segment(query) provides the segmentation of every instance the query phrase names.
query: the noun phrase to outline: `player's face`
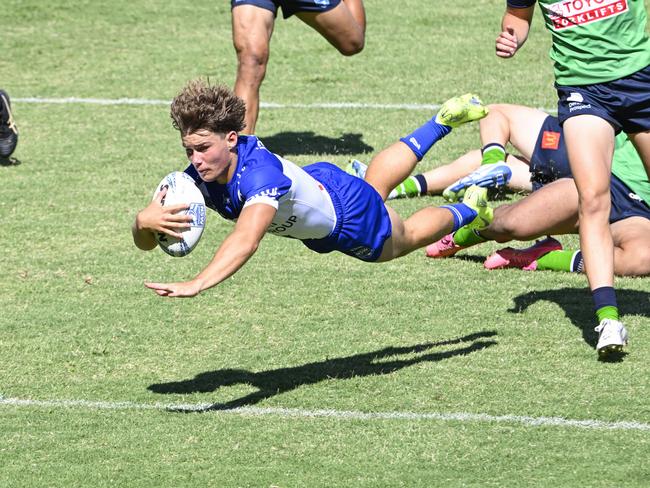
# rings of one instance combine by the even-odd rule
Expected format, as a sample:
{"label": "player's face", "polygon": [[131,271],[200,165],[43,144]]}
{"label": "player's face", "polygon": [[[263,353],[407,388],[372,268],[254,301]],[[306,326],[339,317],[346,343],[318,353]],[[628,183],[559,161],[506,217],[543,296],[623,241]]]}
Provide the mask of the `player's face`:
{"label": "player's face", "polygon": [[233,162],[234,154],[233,150],[237,140],[237,136],[235,132],[231,132],[225,135],[212,132],[208,130],[201,129],[191,134],[182,137],[182,142],[188,158],[199,174],[202,180],[208,182],[217,181],[225,184],[228,180],[228,171]]}

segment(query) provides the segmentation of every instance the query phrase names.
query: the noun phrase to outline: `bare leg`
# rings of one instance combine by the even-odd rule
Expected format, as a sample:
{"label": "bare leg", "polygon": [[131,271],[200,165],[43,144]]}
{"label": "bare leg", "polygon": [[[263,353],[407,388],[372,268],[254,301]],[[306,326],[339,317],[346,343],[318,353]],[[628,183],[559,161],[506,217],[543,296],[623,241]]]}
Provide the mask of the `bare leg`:
{"label": "bare leg", "polygon": [[581,115],[568,119],[564,124],[564,131],[571,168],[578,191],[579,199],[580,241],[585,265],[585,269],[591,289],[613,286],[613,263],[614,257],[613,242],[609,224],[609,217],[611,204],[610,195],[610,183],[611,165],[614,147],[614,131],[610,124],[598,117],[591,115]]}
{"label": "bare leg", "polygon": [[365,181],[374,187],[385,201],[391,190],[401,183],[405,179],[409,176],[419,161],[416,156],[408,146],[402,142],[398,141],[376,155],[371,161],[365,176]]}
{"label": "bare leg", "polygon": [[498,143],[505,146],[509,141],[525,159],[530,160],[532,156],[541,127],[548,114],[540,110],[520,105],[502,104],[493,104],[488,106],[490,111],[486,117],[480,120],[480,129],[481,141],[483,145],[490,143]]}
{"label": "bare leg", "polygon": [[392,236],[385,244],[378,262],[387,261],[405,255],[430,243],[450,233],[453,228],[454,220],[450,211],[442,208],[434,207],[427,207],[416,212],[404,222],[393,209],[387,206],[392,226]]}
{"label": "bare leg", "polygon": [[234,88],[235,94],[242,98],[246,105],[246,127],[242,133],[254,134],[259,109],[259,93],[261,84],[265,76],[269,55],[269,45],[274,25],[274,15],[271,11],[251,5],[240,5],[232,9],[232,27],[233,43],[237,54],[238,62],[237,75]]}
{"label": "bare leg", "polygon": [[513,204],[499,206],[494,211],[494,221],[485,229],[480,231],[481,236],[499,242],[506,242],[512,240],[530,240],[546,234],[558,234],[575,233],[577,229],[578,207],[578,195],[573,179],[563,178],[547,185],[537,191]]}
{"label": "bare leg", "polygon": [[[427,182],[428,195],[438,195],[442,194],[443,190],[459,179],[462,178],[478,168],[481,161],[481,154],[480,150],[474,150],[465,154],[449,164],[437,167],[423,174]],[[528,162],[518,157],[512,155],[508,155],[507,162],[512,171],[512,175],[507,187],[515,191],[531,191],[530,174]]]}
{"label": "bare leg", "polygon": [[650,178],[650,131],[634,134],[628,134],[629,139],[631,140],[635,147],[644,164],[649,180]]}
{"label": "bare leg", "polygon": [[334,8],[325,12],[318,13],[310,12],[300,12],[295,15],[318,32],[343,55],[349,56],[361,52],[365,43],[365,12],[362,0],[345,0]]}
{"label": "bare leg", "polygon": [[624,276],[645,276],[650,275],[650,220],[640,217],[632,217],[611,224],[611,229],[614,242],[614,270],[617,275]]}

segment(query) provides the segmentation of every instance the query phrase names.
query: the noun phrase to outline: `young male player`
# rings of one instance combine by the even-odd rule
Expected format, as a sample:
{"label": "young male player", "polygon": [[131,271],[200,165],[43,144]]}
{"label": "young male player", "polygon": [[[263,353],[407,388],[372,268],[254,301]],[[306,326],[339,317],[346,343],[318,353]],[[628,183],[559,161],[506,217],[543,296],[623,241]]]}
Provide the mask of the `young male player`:
{"label": "young male player", "polygon": [[[450,132],[454,126],[483,117],[487,111],[475,96],[468,95],[450,100],[444,104],[437,116],[379,153],[371,163],[366,182],[329,163],[316,163],[302,168],[268,151],[257,137],[238,135],[244,126],[245,103],[225,86],[212,86],[201,80],[189,82],[172,103],[171,115],[191,164],[186,170],[204,194],[207,205],[227,219],[236,221],[235,227],[218,248],[211,262],[191,281],[170,283],[145,283],[160,296],[191,297],[221,282],[239,270],[254,253],[265,233],[298,239],[315,252],[326,253],[336,250],[368,262],[387,261],[406,254],[462,226],[485,227],[491,219],[491,209],[487,206],[485,189],[469,189],[464,203],[424,208],[403,221],[384,201],[391,189],[409,174],[435,142]],[[163,207],[160,202],[165,195],[162,191],[148,206],[137,214],[132,230],[134,241],[138,249],[149,250],[156,247],[155,233],[162,232],[175,237],[188,226],[191,217],[176,214],[188,205]]]}
{"label": "young male player", "polygon": [[365,41],[365,12],[362,0],[231,0],[232,20],[232,37],[238,60],[237,76],[234,89],[235,93],[243,99],[246,105],[245,127],[242,131],[247,134],[254,134],[259,110],[259,93],[261,84],[265,76],[270,53],[270,42],[278,9],[282,8],[284,19],[294,15],[318,32],[343,55],[350,56],[358,53],[363,49]]}
{"label": "young male player", "polygon": [[552,35],[551,57],[555,64],[555,77],[558,96],[558,115],[566,136],[568,155],[579,196],[580,236],[586,271],[596,310],[600,337],[612,342],[625,343],[628,333],[620,320],[614,284],[614,246],[609,224],[611,202],[609,188],[615,134],[621,131],[628,133],[650,175],[650,47],[650,37],[646,31],[647,11],[643,0],[606,1],[508,0],[495,46],[497,56],[507,59],[513,56],[527,39],[536,3],[539,4],[547,28]]}

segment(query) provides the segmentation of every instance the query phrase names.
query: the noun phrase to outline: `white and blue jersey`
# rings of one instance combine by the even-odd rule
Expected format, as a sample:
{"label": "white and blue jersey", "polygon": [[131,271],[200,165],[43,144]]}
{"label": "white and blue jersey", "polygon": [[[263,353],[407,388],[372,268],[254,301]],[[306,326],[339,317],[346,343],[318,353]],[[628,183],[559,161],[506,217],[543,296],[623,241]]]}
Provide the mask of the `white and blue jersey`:
{"label": "white and blue jersey", "polygon": [[227,184],[203,181],[193,166],[189,165],[185,172],[193,178],[204,196],[208,207],[218,212],[228,220],[237,220],[244,207],[258,203],[273,206],[277,211],[267,232],[284,237],[299,239],[309,248],[322,253],[338,250],[363,260],[374,261],[379,257],[384,243],[391,235],[390,219],[380,196],[370,185],[329,163],[318,163],[302,168],[272,153],[254,136],[239,136],[237,145],[238,161],[234,175]]}

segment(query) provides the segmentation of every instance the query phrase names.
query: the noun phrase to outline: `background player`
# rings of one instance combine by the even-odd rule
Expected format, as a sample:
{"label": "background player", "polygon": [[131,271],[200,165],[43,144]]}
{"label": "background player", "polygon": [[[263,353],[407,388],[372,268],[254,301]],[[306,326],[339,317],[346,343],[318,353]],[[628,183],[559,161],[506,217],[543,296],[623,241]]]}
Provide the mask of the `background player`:
{"label": "background player", "polygon": [[[622,130],[629,134],[650,174],[650,51],[650,38],[645,30],[647,14],[643,0],[632,0],[607,4],[590,2],[558,2],[554,0],[538,0],[547,27],[552,35],[551,57],[555,64],[555,77],[558,94],[558,117],[565,130],[569,158],[579,195],[580,237],[586,272],[594,301],[600,336],[614,343],[625,343],[628,333],[620,321],[613,277],[614,244],[609,225],[610,201],[609,185],[615,134]],[[503,58],[512,58],[527,38],[534,12],[535,0],[508,0],[501,26],[502,30],[496,40],[496,55]]]}
{"label": "background player", "polygon": [[[487,116],[479,120],[482,149],[469,151],[451,163],[434,168],[424,173],[409,176],[388,194],[388,199],[434,195],[443,195],[450,201],[458,201],[468,187],[475,185],[486,187],[499,187],[507,185],[513,191],[532,191],[530,160],[535,165],[533,155],[538,144],[544,145],[539,150],[552,150],[557,141],[551,140],[558,133],[542,128],[553,121],[547,120],[548,114],[542,111],[520,105],[504,104],[490,104]],[[367,165],[354,159],[347,167],[347,171],[361,178],[366,178]],[[510,142],[520,154],[507,154],[504,147]],[[537,141],[537,134],[546,134],[546,139]],[[539,171],[536,167],[531,171]]]}
{"label": "background player", "polygon": [[[172,102],[171,115],[191,163],[186,172],[193,177],[204,195],[208,206],[228,219],[237,221],[235,227],[218,248],[212,260],[192,281],[172,283],[145,283],[161,296],[190,297],[219,283],[240,269],[255,252],[265,233],[298,239],[314,251],[324,253],[336,250],[365,261],[386,261],[406,254],[464,225],[486,227],[491,217],[491,209],[487,207],[484,188],[466,195],[465,203],[423,208],[403,222],[395,211],[384,205],[384,200],[392,188],[409,174],[435,142],[450,132],[452,127],[485,116],[486,110],[477,98],[470,95],[450,100],[442,107],[437,116],[381,152],[371,162],[366,183],[329,163],[318,163],[302,168],[268,151],[257,137],[237,134],[244,126],[245,103],[225,87],[211,86],[199,79],[188,84]],[[188,205],[161,206],[164,190],[144,209],[138,213],[132,231],[136,246],[144,250],[156,248],[155,233],[162,232],[175,237],[187,226],[192,217],[175,213]]]}
{"label": "background player", "polygon": [[234,89],[236,94],[243,99],[246,105],[245,127],[243,133],[254,134],[259,110],[259,93],[261,84],[265,76],[270,53],[270,42],[278,9],[282,8],[284,19],[294,15],[318,32],[343,55],[350,56],[358,53],[363,49],[365,41],[365,12],[362,0],[231,0],[233,42],[237,55],[238,62],[237,75]]}
{"label": "background player", "polygon": [[17,127],[14,121],[11,109],[10,100],[9,96],[4,90],[0,90],[0,158],[8,158],[14,151],[16,147],[18,139],[18,132]]}

